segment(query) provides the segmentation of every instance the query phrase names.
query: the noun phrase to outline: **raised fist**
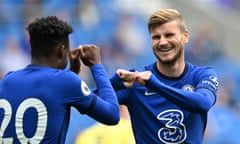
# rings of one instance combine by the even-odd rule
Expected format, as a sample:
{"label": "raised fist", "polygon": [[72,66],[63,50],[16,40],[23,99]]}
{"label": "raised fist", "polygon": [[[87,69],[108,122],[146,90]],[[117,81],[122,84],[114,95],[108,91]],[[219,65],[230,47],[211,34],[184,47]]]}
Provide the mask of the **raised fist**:
{"label": "raised fist", "polygon": [[80,52],[80,50],[78,49],[73,49],[75,50],[71,50],[70,53],[70,61],[71,67],[70,65],[70,70],[76,73],[77,74],[79,74],[81,65]]}
{"label": "raised fist", "polygon": [[101,64],[101,61],[100,48],[95,45],[80,45],[78,49],[79,49],[80,55],[80,57],[82,61],[86,66],[90,67],[95,64]]}
{"label": "raised fist", "polygon": [[119,77],[122,81],[125,87],[128,88],[132,87],[136,79],[136,72],[132,72],[127,70],[122,69],[118,69],[116,72]]}

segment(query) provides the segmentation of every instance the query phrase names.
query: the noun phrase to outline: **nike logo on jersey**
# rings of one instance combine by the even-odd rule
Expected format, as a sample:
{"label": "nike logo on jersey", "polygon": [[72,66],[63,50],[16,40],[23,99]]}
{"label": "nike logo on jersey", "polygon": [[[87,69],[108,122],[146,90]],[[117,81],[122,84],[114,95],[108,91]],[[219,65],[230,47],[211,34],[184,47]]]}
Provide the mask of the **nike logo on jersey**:
{"label": "nike logo on jersey", "polygon": [[153,91],[146,90],[145,93],[146,96],[150,96],[158,93],[154,92],[151,92]]}

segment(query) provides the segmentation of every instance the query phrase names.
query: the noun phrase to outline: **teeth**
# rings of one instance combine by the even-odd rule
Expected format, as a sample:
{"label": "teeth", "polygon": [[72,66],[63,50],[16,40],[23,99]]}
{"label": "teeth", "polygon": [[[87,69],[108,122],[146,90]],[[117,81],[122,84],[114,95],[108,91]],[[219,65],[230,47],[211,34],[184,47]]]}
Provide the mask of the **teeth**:
{"label": "teeth", "polygon": [[171,50],[171,48],[159,48],[159,51],[164,52]]}

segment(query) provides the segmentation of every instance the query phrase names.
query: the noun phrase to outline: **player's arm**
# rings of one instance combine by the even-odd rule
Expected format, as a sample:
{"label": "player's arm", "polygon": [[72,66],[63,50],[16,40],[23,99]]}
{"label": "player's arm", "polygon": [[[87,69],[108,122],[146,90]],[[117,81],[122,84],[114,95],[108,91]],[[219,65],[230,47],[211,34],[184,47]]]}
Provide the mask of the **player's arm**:
{"label": "player's arm", "polygon": [[116,94],[113,89],[106,73],[103,65],[101,64],[100,49],[94,45],[87,45],[85,46],[81,46],[80,49],[80,56],[84,64],[88,66],[90,69],[94,78],[98,92],[98,94],[93,100],[91,105],[85,113],[97,120],[103,123],[108,124],[116,124],[119,122],[120,118],[120,112],[118,102],[116,95]]}
{"label": "player's arm", "polygon": [[159,93],[170,101],[176,104],[177,105],[182,107],[190,111],[199,112],[205,112],[209,110],[215,102],[216,100],[216,92],[218,87],[218,83],[216,75],[214,72],[205,72],[208,73],[204,76],[201,76],[197,85],[196,89],[192,92],[187,91],[169,86],[163,83],[158,79],[150,72],[142,72],[137,79],[137,81],[141,84],[145,84],[145,86],[155,92]]}
{"label": "player's arm", "polygon": [[97,120],[106,124],[117,124],[120,118],[120,115],[118,101],[115,93],[112,87],[105,71],[103,67],[103,65],[98,64],[96,65],[95,65],[90,68],[93,75],[93,77],[95,81],[98,93],[96,95],[95,100],[93,100],[92,105],[88,110],[86,113]]}

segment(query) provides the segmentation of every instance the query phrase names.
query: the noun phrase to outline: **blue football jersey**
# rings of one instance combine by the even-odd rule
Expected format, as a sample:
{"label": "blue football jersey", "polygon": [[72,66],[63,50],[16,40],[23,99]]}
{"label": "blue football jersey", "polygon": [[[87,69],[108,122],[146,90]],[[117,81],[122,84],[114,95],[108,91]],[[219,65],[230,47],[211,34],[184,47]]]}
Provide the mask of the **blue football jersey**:
{"label": "blue football jersey", "polygon": [[53,69],[53,68],[30,65],[23,69],[18,71],[8,73],[2,80],[0,84],[0,143],[9,144],[17,144],[21,143],[28,144],[50,143],[55,144],[59,144],[64,143],[69,123],[70,111],[71,106],[75,107],[80,112],[83,114],[87,114],[99,121],[108,124],[116,124],[119,120],[119,107],[116,95],[109,81],[103,66],[99,64],[91,67],[91,71],[98,87],[101,92],[98,97],[89,89],[87,85],[79,76],[68,70]]}
{"label": "blue football jersey", "polygon": [[189,63],[186,64],[184,72],[180,77],[174,78],[167,77],[158,72],[156,67],[156,63],[144,67],[144,71],[147,70],[152,72],[152,75],[144,86],[136,83],[131,88],[123,89],[123,84],[120,83],[119,77],[115,74],[111,80],[113,87],[117,90],[117,94],[120,104],[123,104],[127,106],[129,111],[135,138],[137,144],[190,144],[202,144],[207,118],[207,112],[214,104],[216,100],[216,92],[218,88],[218,79],[214,70],[209,67],[201,67],[193,65]]}

